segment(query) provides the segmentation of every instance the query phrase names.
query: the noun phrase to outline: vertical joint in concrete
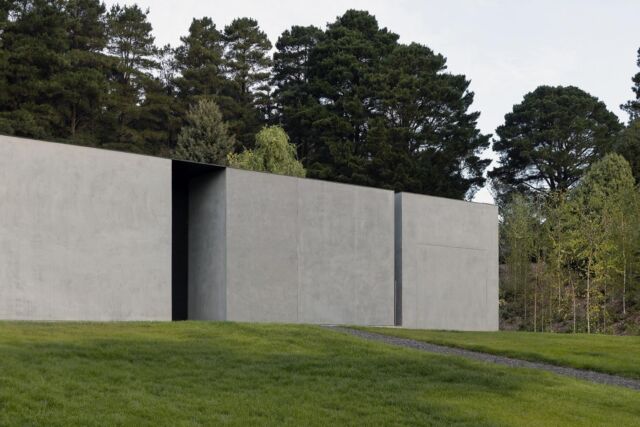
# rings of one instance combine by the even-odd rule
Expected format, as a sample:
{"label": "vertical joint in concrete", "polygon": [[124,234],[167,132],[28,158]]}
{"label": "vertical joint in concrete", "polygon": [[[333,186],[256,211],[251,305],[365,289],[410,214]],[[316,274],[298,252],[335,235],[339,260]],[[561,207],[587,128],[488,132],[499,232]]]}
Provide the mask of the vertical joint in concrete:
{"label": "vertical joint in concrete", "polygon": [[397,327],[402,325],[402,206],[401,193],[395,193],[394,198],[394,323]]}

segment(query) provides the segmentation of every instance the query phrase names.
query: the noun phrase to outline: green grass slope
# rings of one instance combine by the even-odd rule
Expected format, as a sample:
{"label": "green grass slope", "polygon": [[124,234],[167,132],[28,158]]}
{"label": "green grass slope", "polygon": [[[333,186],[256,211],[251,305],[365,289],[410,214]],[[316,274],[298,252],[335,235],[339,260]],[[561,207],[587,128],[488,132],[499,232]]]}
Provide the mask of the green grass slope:
{"label": "green grass slope", "polygon": [[640,336],[623,336],[519,332],[461,332],[418,330],[387,328],[360,328],[373,332],[432,343],[457,347],[533,361],[540,361],[558,365],[586,369],[640,379]]}
{"label": "green grass slope", "polygon": [[24,323],[0,322],[0,425],[90,426],[95,425],[163,425],[180,426],[203,425],[438,425],[476,426],[491,425],[632,425],[640,420],[640,393],[625,389],[596,385],[537,371],[507,368],[370,342],[318,327],[307,326],[180,322],[176,323]]}

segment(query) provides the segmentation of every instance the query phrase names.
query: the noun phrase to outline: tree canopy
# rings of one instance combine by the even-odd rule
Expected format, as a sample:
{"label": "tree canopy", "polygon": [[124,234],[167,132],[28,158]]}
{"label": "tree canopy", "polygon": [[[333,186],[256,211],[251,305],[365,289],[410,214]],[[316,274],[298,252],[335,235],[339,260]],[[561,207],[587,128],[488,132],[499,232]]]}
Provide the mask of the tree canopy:
{"label": "tree canopy", "polygon": [[180,132],[175,152],[175,157],[185,160],[220,165],[226,165],[228,156],[236,146],[235,138],[229,134],[228,128],[222,117],[219,107],[211,99],[203,98],[190,108],[186,116],[187,125],[183,126]]}
{"label": "tree canopy", "polygon": [[262,172],[269,172],[284,175],[303,177],[307,174],[301,163],[297,160],[295,146],[289,142],[289,138],[282,128],[278,126],[264,127],[256,136],[255,148],[246,150],[239,154],[230,153],[228,157],[228,164],[233,167]]}
{"label": "tree canopy", "polygon": [[497,128],[497,138],[493,144],[493,148],[500,156],[500,165],[488,174],[494,181],[499,197],[504,198],[515,191],[525,193],[540,191],[564,191],[574,186],[582,176],[589,166],[613,149],[615,138],[622,128],[616,116],[608,110],[603,102],[576,87],[571,86],[563,87],[540,86],[534,91],[525,95],[522,102],[514,106],[512,111],[506,115],[504,124]]}

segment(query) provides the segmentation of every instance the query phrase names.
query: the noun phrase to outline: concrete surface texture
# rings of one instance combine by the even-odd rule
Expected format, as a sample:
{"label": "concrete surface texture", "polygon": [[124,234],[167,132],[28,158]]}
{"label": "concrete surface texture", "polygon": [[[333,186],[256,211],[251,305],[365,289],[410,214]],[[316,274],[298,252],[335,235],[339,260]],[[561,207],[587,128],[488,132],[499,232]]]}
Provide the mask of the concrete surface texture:
{"label": "concrete surface texture", "polygon": [[414,328],[475,330],[496,330],[498,326],[498,219],[496,206],[384,190],[183,162],[172,169],[172,160],[19,138],[0,136],[0,319],[45,320],[172,320],[172,308],[181,307],[182,319],[370,325],[398,325]]}
{"label": "concrete surface texture", "polygon": [[222,170],[201,176],[191,181],[189,192],[188,249],[188,319],[226,320],[226,199],[225,172]]}
{"label": "concrete surface texture", "polygon": [[[391,191],[237,170],[227,168],[224,173],[208,181],[208,190],[199,189],[195,192],[212,191],[224,180],[226,196],[226,226],[222,231],[215,221],[211,226],[217,230],[207,237],[209,243],[190,243],[190,249],[199,252],[215,241],[225,240],[225,286],[203,276],[189,276],[190,298],[203,292],[200,288],[225,289],[225,314],[208,312],[194,309],[192,318],[215,319],[223,317],[230,320],[317,323],[341,323],[367,325],[392,325],[394,314],[393,262],[394,240],[393,213],[393,195]],[[195,253],[189,255],[193,259],[207,258]],[[200,213],[192,212],[192,217],[204,216],[204,209]],[[203,301],[194,304],[209,304]]]}
{"label": "concrete surface texture", "polygon": [[171,320],[171,161],[163,159],[4,136],[0,136],[0,319],[45,320]]}
{"label": "concrete surface texture", "polygon": [[467,330],[498,330],[498,215],[496,206],[407,193],[397,193],[396,197],[396,211],[402,214],[396,217],[397,244],[400,245],[396,254],[399,267],[396,272],[399,305],[401,309],[401,326],[412,328]]}

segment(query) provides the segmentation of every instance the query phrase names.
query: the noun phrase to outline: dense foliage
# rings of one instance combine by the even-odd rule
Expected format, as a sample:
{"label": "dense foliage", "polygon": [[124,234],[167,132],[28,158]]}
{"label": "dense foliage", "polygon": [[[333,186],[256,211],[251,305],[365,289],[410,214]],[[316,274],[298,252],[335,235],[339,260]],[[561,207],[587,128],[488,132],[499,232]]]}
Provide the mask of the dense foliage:
{"label": "dense foliage", "polygon": [[[265,126],[277,124],[288,134],[298,157],[311,177],[461,198],[471,196],[484,182],[483,172],[490,161],[479,159],[480,152],[489,146],[488,136],[480,133],[476,125],[479,113],[470,111],[473,97],[467,77],[446,72],[446,59],[423,45],[398,43],[398,35],[379,27],[375,17],[366,12],[350,10],[324,28],[293,26],[279,36],[272,56],[272,44],[256,20],[244,16],[219,29],[209,17],[194,19],[177,47],[156,46],[147,11],[135,5],[106,7],[98,0],[18,0],[3,2],[0,11],[0,133],[55,140],[171,157],[180,140],[179,157],[185,157],[186,140],[206,130],[195,131],[193,110],[204,97],[216,103],[237,152],[253,148],[257,133]],[[191,160],[220,162],[217,156],[197,155]],[[209,142],[197,141],[203,146],[211,147]]]}
{"label": "dense foliage", "polygon": [[[272,172],[458,198],[469,198],[483,185],[489,160],[479,157],[491,138],[479,132],[468,77],[448,72],[445,57],[418,43],[400,44],[398,35],[379,25],[375,17],[365,11],[349,10],[323,28],[295,25],[284,31],[273,45],[256,20],[244,16],[219,29],[210,17],[194,18],[178,46],[156,46],[148,13],[135,4],[108,8],[98,0],[7,0],[0,2],[0,133],[94,146]],[[631,117],[626,127],[595,97],[574,86],[541,86],[524,96],[497,129],[492,149],[499,155],[499,165],[488,173],[502,216],[501,242],[503,314],[506,323],[530,330],[616,331],[640,329],[640,243],[638,193],[634,186],[640,178],[640,72],[632,77],[633,97],[621,106]]]}
{"label": "dense foliage", "polygon": [[529,194],[539,191],[566,191],[575,185],[588,167],[612,149],[615,137],[621,128],[618,118],[606,108],[605,104],[594,97],[575,87],[559,87],[540,86],[534,91],[525,95],[523,102],[514,106],[512,111],[505,116],[505,123],[496,129],[498,137],[492,147],[500,156],[500,165],[488,173],[493,179],[498,198],[504,201],[513,192]]}
{"label": "dense foliage", "polygon": [[238,154],[232,153],[228,154],[228,162],[230,166],[254,171],[269,172],[277,174],[301,177],[305,176],[306,172],[302,164],[297,160],[295,146],[289,142],[289,138],[282,128],[278,126],[264,127],[256,136],[255,149],[247,149]]}
{"label": "dense foliage", "polygon": [[515,195],[505,207],[502,235],[502,254],[506,269],[502,278],[503,318],[518,327],[535,331],[640,332],[637,315],[640,309],[640,198],[628,162],[619,154],[609,154],[592,166],[577,186],[570,191],[558,191],[544,195],[530,196]]}

